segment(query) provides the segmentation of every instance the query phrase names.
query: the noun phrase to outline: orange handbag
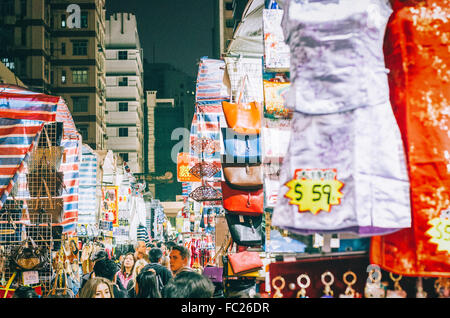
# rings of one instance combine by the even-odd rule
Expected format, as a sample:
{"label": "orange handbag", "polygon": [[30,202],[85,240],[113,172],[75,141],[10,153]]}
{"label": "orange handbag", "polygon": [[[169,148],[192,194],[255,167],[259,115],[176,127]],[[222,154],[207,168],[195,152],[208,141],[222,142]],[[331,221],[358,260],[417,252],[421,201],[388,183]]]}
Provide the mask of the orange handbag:
{"label": "orange handbag", "polygon": [[249,190],[247,191],[234,189],[229,186],[226,182],[222,181],[222,193],[223,205],[224,209],[232,213],[237,214],[253,216],[261,215],[263,213],[264,193],[263,188],[256,190]]}
{"label": "orange handbag", "polygon": [[247,134],[256,134],[260,133],[261,127],[261,104],[255,101],[254,102],[244,103],[241,102],[246,80],[247,80],[248,76],[246,74],[243,80],[241,91],[240,91],[237,103],[233,103],[224,101],[222,102],[222,106],[226,121],[229,128],[231,128],[238,133]]}

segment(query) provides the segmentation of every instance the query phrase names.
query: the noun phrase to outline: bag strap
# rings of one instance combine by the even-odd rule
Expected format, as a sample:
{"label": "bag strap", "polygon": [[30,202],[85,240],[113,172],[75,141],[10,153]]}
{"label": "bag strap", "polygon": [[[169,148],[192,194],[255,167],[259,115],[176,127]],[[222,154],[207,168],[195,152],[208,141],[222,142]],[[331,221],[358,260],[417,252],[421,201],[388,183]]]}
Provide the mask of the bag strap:
{"label": "bag strap", "polygon": [[43,177],[42,179],[45,189],[47,193],[48,198],[50,206],[51,211],[52,210],[54,209],[52,199],[52,197],[49,189],[47,183]]}
{"label": "bag strap", "polygon": [[16,273],[15,271],[8,281],[5,287],[5,292],[3,298],[7,298],[8,290],[9,292],[10,287],[12,284],[17,275],[17,271]]}
{"label": "bag strap", "polygon": [[245,84],[248,79],[248,75],[246,74],[245,74],[242,80],[242,82],[240,90],[238,96],[239,96],[237,102],[237,104],[240,104],[242,99],[245,87]]}

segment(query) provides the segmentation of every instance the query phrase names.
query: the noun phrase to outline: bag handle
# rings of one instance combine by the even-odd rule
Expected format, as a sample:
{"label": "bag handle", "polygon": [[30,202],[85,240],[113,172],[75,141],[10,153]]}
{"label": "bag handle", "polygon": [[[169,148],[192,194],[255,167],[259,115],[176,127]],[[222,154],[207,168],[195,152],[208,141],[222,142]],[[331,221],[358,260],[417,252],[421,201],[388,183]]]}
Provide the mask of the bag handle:
{"label": "bag handle", "polygon": [[49,189],[47,183],[44,178],[41,178],[43,182],[45,189],[47,193],[48,198],[50,206],[50,209],[54,210],[52,199],[52,197]]}
{"label": "bag handle", "polygon": [[13,274],[8,281],[6,286],[5,287],[5,292],[3,298],[7,298],[7,296],[9,289],[13,282],[17,274],[17,272],[14,272]]}
{"label": "bag handle", "polygon": [[240,104],[242,99],[245,87],[245,84],[248,79],[248,75],[246,74],[245,74],[242,80],[241,89],[240,87],[239,96],[237,102],[237,104]]}

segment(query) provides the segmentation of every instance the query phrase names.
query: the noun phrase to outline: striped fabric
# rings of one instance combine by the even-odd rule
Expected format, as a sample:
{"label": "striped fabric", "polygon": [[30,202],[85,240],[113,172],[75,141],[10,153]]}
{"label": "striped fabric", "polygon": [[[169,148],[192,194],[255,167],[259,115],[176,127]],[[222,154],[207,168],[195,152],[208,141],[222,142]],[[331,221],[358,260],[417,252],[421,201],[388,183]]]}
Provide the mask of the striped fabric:
{"label": "striped fabric", "polygon": [[96,200],[97,182],[97,157],[91,148],[83,143],[82,150],[82,157],[79,174],[80,178],[79,184],[78,223],[85,224],[94,224],[97,222],[96,218],[97,198]]}
{"label": "striped fabric", "polygon": [[147,247],[150,246],[150,241],[148,232],[147,227],[144,226],[140,224],[137,228],[137,241],[143,241],[145,242]]}
{"label": "striped fabric", "polygon": [[21,87],[7,84],[0,84],[0,118],[21,119],[35,120],[39,121],[52,122],[56,121],[56,109],[60,98],[56,96],[52,96],[33,92]]}
{"label": "striped fabric", "polygon": [[[205,162],[212,163],[221,169],[221,157],[220,128],[225,122],[222,106],[222,101],[229,101],[229,95],[228,89],[224,83],[225,62],[221,60],[215,60],[206,58],[202,58],[199,67],[196,91],[196,101],[194,117],[192,122],[190,134],[190,155],[197,158],[199,162]],[[204,177],[203,180],[204,185],[209,185],[221,193],[222,170],[221,170],[212,177],[208,178]],[[185,186],[186,190],[191,193],[202,183],[192,184],[191,182],[190,187]],[[203,202],[204,205],[216,205],[218,202]],[[210,144],[206,149],[202,149],[201,144]]]}
{"label": "striped fabric", "polygon": [[25,165],[25,162],[38,140],[40,132],[41,132],[44,124],[40,121],[0,118],[0,208],[2,207],[12,190],[19,177],[19,172],[23,170]]}
{"label": "striped fabric", "polygon": [[79,180],[80,176],[79,171],[79,166],[80,162],[79,157],[79,144],[78,140],[71,140],[63,139],[61,144],[64,148],[64,153],[66,157],[66,162],[61,163],[60,171],[64,173],[64,181],[65,189],[63,193],[64,207],[64,213],[62,225],[63,225],[63,232],[72,235],[76,234],[76,224],[78,221]]}
{"label": "striped fabric", "polygon": [[70,235],[76,235],[76,229],[78,221],[79,206],[78,208],[79,200],[80,165],[82,157],[82,149],[81,136],[77,131],[76,127],[69,109],[64,101],[61,97],[58,101],[56,119],[59,122],[63,122],[63,136],[61,146],[64,147],[65,162],[61,162],[60,171],[64,173],[64,183],[66,188],[63,193],[64,207],[64,213],[62,225],[63,225],[63,233]]}
{"label": "striped fabric", "polygon": [[221,60],[210,59],[207,57],[202,57],[200,62],[197,79],[196,90],[196,101],[206,100],[229,99],[229,94],[227,86],[225,86],[223,82],[225,67],[225,62]]}
{"label": "striped fabric", "polygon": [[63,122],[63,139],[80,139],[80,135],[77,130],[76,126],[74,122],[69,109],[67,105],[64,100],[65,99],[60,98],[57,105],[56,121],[59,122]]}

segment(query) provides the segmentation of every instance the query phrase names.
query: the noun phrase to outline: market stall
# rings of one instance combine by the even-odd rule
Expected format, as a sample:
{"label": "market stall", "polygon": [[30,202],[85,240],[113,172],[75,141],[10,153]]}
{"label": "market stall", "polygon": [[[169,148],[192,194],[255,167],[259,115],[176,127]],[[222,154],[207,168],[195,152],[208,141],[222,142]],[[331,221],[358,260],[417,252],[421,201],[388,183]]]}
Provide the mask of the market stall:
{"label": "market stall", "polygon": [[[185,209],[196,216],[214,201],[217,208],[215,227],[220,238],[215,240],[215,253],[209,265],[223,269],[224,294],[230,296],[239,291],[257,291],[264,297],[338,297],[342,298],[449,297],[450,258],[445,229],[448,222],[448,157],[445,150],[450,145],[445,122],[449,119],[445,104],[449,93],[443,60],[450,60],[444,44],[448,44],[448,8],[439,0],[420,3],[392,1],[325,2],[249,0],[226,53],[220,61],[203,57],[200,61],[197,82],[196,111],[192,125],[190,158],[185,158],[183,193],[203,208]],[[405,69],[406,48],[416,47],[423,58]],[[180,214],[177,224],[181,232],[193,227],[185,214]],[[413,72],[422,80],[404,81]],[[409,100],[404,93],[410,90],[417,95]],[[423,54],[436,56],[433,62]]]}

